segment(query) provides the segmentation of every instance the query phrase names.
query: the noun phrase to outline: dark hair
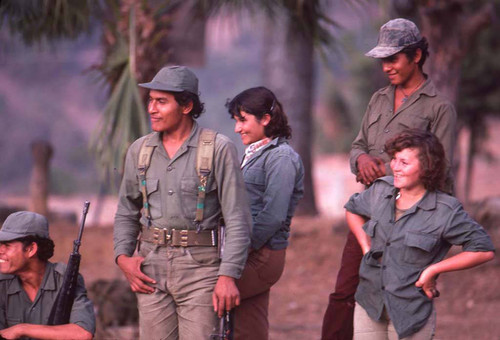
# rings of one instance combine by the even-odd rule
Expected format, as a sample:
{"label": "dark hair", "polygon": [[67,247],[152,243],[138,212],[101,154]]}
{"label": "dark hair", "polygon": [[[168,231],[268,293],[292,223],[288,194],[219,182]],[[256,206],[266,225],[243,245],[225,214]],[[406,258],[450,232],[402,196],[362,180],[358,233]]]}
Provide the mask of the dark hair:
{"label": "dark hair", "polygon": [[37,253],[36,254],[39,260],[43,261],[47,261],[53,256],[54,252],[54,248],[55,246],[53,240],[49,238],[45,238],[35,235],[29,235],[15,240],[13,241],[18,241],[22,243],[24,250],[33,243],[36,243],[38,247]]}
{"label": "dark hair", "polygon": [[391,158],[398,152],[408,148],[413,148],[418,150],[418,157],[421,169],[420,178],[425,188],[430,191],[443,190],[446,177],[446,167],[447,167],[444,149],[437,137],[432,133],[428,131],[417,129],[408,129],[397,135],[385,143],[385,150]]}
{"label": "dark hair", "polygon": [[429,55],[428,48],[428,42],[426,38],[422,37],[423,38],[416,43],[415,43],[404,48],[401,52],[405,54],[410,61],[414,59],[415,58],[417,49],[420,49],[422,53],[421,54],[421,58],[418,64],[418,65],[421,71],[426,60]]}
{"label": "dark hair", "polygon": [[261,86],[248,89],[235,96],[232,100],[227,102],[226,106],[232,118],[237,117],[242,118],[241,111],[254,115],[259,122],[265,114],[269,114],[271,117],[270,123],[264,127],[264,132],[267,137],[278,137],[291,138],[291,128],[288,124],[288,120],[280,102],[278,101],[273,92],[266,88]]}
{"label": "dark hair", "polygon": [[188,91],[184,91],[180,92],[171,92],[173,95],[177,103],[181,106],[185,106],[189,104],[191,102],[193,103],[193,107],[191,111],[190,110],[190,115],[195,119],[199,117],[204,111],[204,103],[201,103],[201,102],[198,95],[190,92]]}

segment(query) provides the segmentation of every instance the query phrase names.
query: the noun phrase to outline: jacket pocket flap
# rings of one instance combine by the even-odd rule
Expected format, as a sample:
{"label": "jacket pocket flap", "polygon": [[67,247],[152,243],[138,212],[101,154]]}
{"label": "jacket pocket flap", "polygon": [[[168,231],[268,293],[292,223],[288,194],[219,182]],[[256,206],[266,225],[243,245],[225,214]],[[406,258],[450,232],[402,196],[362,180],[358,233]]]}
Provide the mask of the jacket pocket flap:
{"label": "jacket pocket flap", "polygon": [[438,237],[432,235],[410,232],[406,232],[404,244],[410,247],[414,247],[430,252],[438,242]]}

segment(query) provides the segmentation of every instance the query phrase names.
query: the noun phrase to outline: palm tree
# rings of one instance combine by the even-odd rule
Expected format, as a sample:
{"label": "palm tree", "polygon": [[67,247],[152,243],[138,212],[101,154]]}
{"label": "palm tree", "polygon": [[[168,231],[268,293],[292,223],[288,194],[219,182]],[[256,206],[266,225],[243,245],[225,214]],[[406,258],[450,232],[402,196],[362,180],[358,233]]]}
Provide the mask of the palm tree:
{"label": "palm tree", "polygon": [[[102,22],[105,58],[102,64],[95,66],[110,87],[110,99],[105,109],[103,123],[93,136],[92,145],[105,179],[122,167],[124,156],[129,143],[147,132],[147,124],[143,101],[136,85],[136,79],[151,79],[159,65],[168,62],[168,47],[165,43],[170,21],[178,8],[187,2],[179,0],[164,1],[142,0],[103,0],[99,2],[62,0],[30,2],[18,2],[14,0],[3,0],[0,6],[0,20],[7,19],[12,30],[21,33],[27,43],[47,38],[74,37],[88,29],[90,21],[94,18]],[[249,8],[267,13],[266,37],[273,40],[272,44],[266,43],[265,53],[263,57],[264,82],[275,91],[287,110],[294,130],[293,145],[302,156],[306,170],[305,184],[308,189],[298,212],[313,214],[317,213],[311,174],[312,99],[314,74],[313,69],[313,56],[315,46],[321,47],[330,42],[331,38],[323,24],[333,23],[322,13],[320,0],[195,0],[188,2],[194,16],[205,18],[223,8]]]}

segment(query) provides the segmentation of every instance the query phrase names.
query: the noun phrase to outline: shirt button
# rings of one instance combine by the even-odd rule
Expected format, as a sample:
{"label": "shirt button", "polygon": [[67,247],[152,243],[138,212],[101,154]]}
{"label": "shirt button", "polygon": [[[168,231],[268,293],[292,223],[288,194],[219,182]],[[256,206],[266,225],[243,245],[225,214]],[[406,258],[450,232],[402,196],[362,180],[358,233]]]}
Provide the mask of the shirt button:
{"label": "shirt button", "polygon": [[385,153],[384,152],[384,150],[382,149],[378,152],[381,154]]}
{"label": "shirt button", "polygon": [[389,133],[391,131],[389,129],[385,129],[384,131],[385,133]]}
{"label": "shirt button", "polygon": [[173,169],[173,167],[169,166],[167,167],[167,171],[172,171]]}
{"label": "shirt button", "polygon": [[168,193],[168,195],[173,195],[174,193],[174,191],[173,190],[169,190]]}

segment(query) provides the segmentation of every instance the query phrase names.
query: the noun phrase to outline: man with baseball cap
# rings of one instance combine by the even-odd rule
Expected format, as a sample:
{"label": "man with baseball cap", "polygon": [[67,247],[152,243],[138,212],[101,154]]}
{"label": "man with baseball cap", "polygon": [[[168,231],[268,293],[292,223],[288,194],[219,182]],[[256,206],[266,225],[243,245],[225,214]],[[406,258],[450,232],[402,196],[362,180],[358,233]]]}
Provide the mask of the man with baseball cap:
{"label": "man with baseball cap", "polygon": [[95,319],[92,302],[87,298],[83,278],[79,276],[75,299],[72,309],[69,324],[53,326],[47,325],[49,316],[63,281],[66,265],[62,263],[52,263],[47,260],[53,255],[54,243],[49,237],[48,220],[41,215],[26,211],[21,211],[9,215],[5,221],[0,232],[0,337],[8,339],[20,338],[53,339],[91,339],[95,331]]}
{"label": "man with baseball cap", "polygon": [[[384,149],[386,141],[408,128],[417,128],[430,131],[436,135],[444,146],[448,165],[448,176],[446,189],[449,193],[453,193],[453,179],[451,173],[454,146],[456,138],[456,112],[452,104],[438,93],[432,81],[422,70],[428,54],[428,44],[426,38],[422,37],[416,25],[409,20],[398,18],[388,22],[380,28],[377,46],[365,54],[370,57],[380,59],[383,71],[388,77],[390,85],[379,90],[373,95],[369,103],[358,135],[352,144],[350,155],[351,170],[356,176],[356,180],[367,186],[371,185],[377,178],[392,174],[389,165],[390,159]],[[341,339],[351,339],[353,335],[354,296],[359,280],[358,270],[363,253],[353,234],[349,232],[343,254],[334,292],[329,296],[329,304],[324,316],[322,332],[322,340]]]}
{"label": "man with baseball cap", "polygon": [[[169,66],[161,69],[151,82],[138,85],[149,90],[148,111],[153,132],[135,141],[130,147],[127,153],[114,229],[114,245],[116,262],[124,273],[132,289],[137,295],[140,320],[140,338],[145,339],[208,339],[217,324],[217,316],[239,304],[239,293],[234,280],[240,277],[245,263],[250,239],[251,217],[244,184],[240,170],[235,145],[226,137],[217,133],[212,141],[204,139],[206,130],[199,127],[195,120],[203,111],[203,105],[198,96],[198,79],[192,71],[182,66]],[[206,166],[212,165],[205,182],[200,181],[197,164],[202,149],[211,150],[205,159]],[[219,260],[217,229],[223,215],[225,222],[225,241],[223,258]],[[204,149],[204,144],[216,144],[212,148]],[[138,254],[133,256],[137,244]],[[150,152],[144,152],[146,146]]]}

